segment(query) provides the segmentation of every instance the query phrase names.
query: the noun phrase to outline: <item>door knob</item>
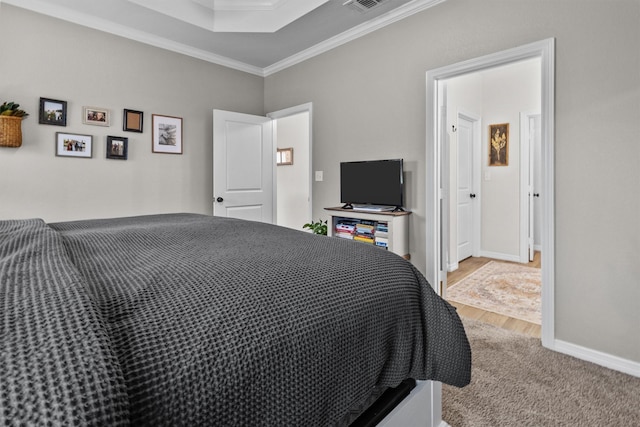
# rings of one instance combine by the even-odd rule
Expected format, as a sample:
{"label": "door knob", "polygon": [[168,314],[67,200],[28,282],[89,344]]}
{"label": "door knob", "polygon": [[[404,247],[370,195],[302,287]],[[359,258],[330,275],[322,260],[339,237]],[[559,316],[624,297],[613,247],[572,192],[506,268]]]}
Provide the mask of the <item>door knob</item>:
{"label": "door knob", "polygon": [[538,193],[534,193],[533,196],[536,197],[540,197],[540,194]]}
{"label": "door knob", "polygon": [[218,203],[222,203],[223,202],[223,198],[221,197],[217,197],[216,200]]}
{"label": "door knob", "polygon": [[470,198],[472,198],[472,199],[476,197],[476,194],[472,193],[470,193]]}

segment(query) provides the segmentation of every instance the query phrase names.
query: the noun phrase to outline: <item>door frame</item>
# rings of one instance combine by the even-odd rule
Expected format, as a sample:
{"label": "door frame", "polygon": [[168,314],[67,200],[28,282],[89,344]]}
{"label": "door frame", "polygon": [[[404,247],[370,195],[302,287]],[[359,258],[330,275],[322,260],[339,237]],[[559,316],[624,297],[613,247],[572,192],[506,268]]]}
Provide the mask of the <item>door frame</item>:
{"label": "door frame", "polygon": [[555,340],[554,275],[555,244],[554,235],[554,107],[555,82],[554,78],[555,62],[555,38],[544,40],[458,63],[427,71],[426,76],[426,232],[426,277],[439,294],[439,260],[438,251],[443,237],[440,228],[443,220],[440,208],[442,197],[442,168],[449,166],[442,163],[443,142],[441,137],[440,106],[442,83],[445,79],[483,70],[531,58],[540,58],[541,73],[542,183],[541,262],[542,293],[541,297],[542,319],[541,341],[543,346],[553,349]]}
{"label": "door frame", "polygon": [[[309,162],[308,166],[309,176],[309,182],[308,195],[309,199],[308,214],[309,221],[311,221],[313,213],[313,166],[313,108],[313,103],[311,102],[271,112],[266,114],[266,117],[271,118],[274,123],[273,127],[274,153],[274,160],[275,158],[275,151],[277,148],[277,120],[283,118],[303,113],[308,113],[308,128]],[[274,175],[274,206],[277,206],[277,182]],[[274,218],[274,223],[277,223],[277,209]]]}

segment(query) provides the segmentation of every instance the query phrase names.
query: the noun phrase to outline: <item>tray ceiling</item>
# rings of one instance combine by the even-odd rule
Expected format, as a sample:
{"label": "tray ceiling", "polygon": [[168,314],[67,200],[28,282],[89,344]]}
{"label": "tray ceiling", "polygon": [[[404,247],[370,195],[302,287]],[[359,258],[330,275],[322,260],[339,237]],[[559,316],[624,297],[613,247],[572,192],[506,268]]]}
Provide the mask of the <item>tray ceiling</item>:
{"label": "tray ceiling", "polygon": [[280,70],[442,2],[446,0],[107,0],[0,0],[0,2],[71,22],[244,71],[264,76]]}

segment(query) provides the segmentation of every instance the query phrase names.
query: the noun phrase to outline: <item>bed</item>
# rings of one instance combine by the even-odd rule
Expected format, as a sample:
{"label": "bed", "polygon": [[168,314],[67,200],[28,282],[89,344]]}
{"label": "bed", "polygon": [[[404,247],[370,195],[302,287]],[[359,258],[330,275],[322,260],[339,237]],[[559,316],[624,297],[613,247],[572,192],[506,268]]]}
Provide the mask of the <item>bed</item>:
{"label": "bed", "polygon": [[471,352],[463,327],[453,307],[437,296],[414,266],[397,255],[372,246],[256,222],[194,214],[165,214],[53,223],[38,219],[0,220],[0,425],[301,426],[349,426],[386,389],[397,387],[408,379],[438,381],[461,387],[470,382]]}

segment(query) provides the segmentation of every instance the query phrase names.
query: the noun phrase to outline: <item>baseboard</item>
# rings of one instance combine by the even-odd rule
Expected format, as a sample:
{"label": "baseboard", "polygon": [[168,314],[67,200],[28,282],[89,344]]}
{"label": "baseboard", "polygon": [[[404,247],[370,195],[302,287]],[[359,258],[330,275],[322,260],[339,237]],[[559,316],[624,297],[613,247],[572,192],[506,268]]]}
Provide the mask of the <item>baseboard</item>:
{"label": "baseboard", "polygon": [[480,251],[480,256],[499,260],[506,261],[517,262],[521,262],[519,255],[506,254],[487,251]]}
{"label": "baseboard", "polygon": [[556,339],[554,342],[554,346],[553,350],[565,354],[614,370],[640,378],[640,363],[584,347]]}
{"label": "baseboard", "polygon": [[448,267],[447,271],[449,272],[452,272],[458,269],[459,267],[459,262],[454,262],[456,263],[450,263],[449,262]]}

